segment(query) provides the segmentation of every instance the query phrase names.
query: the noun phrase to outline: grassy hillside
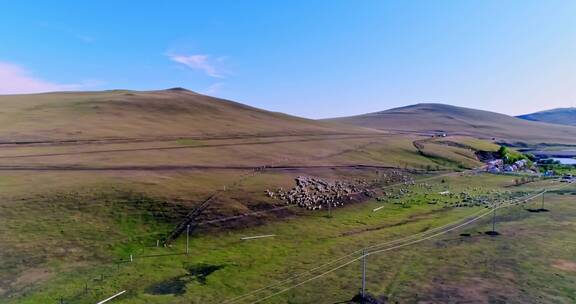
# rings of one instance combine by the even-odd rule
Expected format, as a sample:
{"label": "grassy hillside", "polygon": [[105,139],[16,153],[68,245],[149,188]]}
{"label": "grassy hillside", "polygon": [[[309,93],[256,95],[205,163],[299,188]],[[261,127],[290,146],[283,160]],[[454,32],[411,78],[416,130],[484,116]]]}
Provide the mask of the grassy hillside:
{"label": "grassy hillside", "polygon": [[576,126],[576,108],[558,108],[556,109],[548,110],[517,116],[519,118],[531,121],[536,121],[549,123],[554,124],[567,125]]}
{"label": "grassy hillside", "polygon": [[576,127],[555,125],[546,123],[529,121],[497,113],[440,104],[418,104],[410,106],[356,116],[330,119],[326,121],[345,123],[352,125],[390,131],[435,132],[446,132],[450,134],[466,135],[510,142],[576,144]]}
{"label": "grassy hillside", "polygon": [[[273,223],[194,235],[191,241],[191,255],[182,255],[185,242],[183,237],[170,248],[155,248],[156,232],[163,230],[162,218],[142,211],[139,206],[157,207],[162,201],[147,201],[127,196],[111,201],[109,196],[88,197],[84,196],[62,197],[49,203],[61,208],[43,212],[54,219],[50,221],[34,221],[41,213],[42,200],[13,202],[12,211],[2,209],[10,227],[17,226],[24,216],[27,225],[20,228],[20,238],[10,240],[20,242],[25,255],[12,251],[3,252],[3,261],[10,262],[10,266],[26,269],[16,281],[4,283],[18,289],[7,303],[36,303],[44,301],[57,302],[61,297],[69,303],[94,303],[120,290],[129,289],[128,294],[118,299],[117,303],[219,303],[283,280],[366,246],[379,244],[469,217],[474,213],[490,211],[480,207],[451,208],[460,199],[440,195],[441,191],[466,192],[477,198],[504,198],[510,195],[520,195],[556,185],[547,181],[510,188],[514,177],[481,175],[457,175],[419,182],[412,186],[387,189],[393,196],[385,201],[374,200],[336,210],[330,219],[324,211],[312,212],[298,211],[303,216],[287,218]],[[498,230],[504,235],[494,238],[482,234],[490,228],[489,217],[465,228],[414,246],[370,256],[368,267],[368,290],[375,295],[385,295],[399,303],[423,301],[445,302],[447,297],[485,302],[496,296],[506,303],[521,303],[529,298],[542,297],[569,304],[574,298],[573,258],[570,254],[570,235],[575,227],[569,223],[575,211],[570,202],[572,191],[566,197],[550,193],[547,199],[551,213],[533,214],[520,207],[498,214]],[[358,290],[360,265],[356,262],[326,276],[271,299],[270,303],[340,302],[350,299]],[[285,287],[281,286],[233,303],[250,303]],[[273,238],[241,242],[240,237],[275,233]],[[288,281],[287,286],[295,285],[326,269]],[[545,276],[546,288],[530,288]],[[44,259],[42,266],[30,269],[28,265],[38,259]],[[396,197],[401,188],[409,190],[405,196]],[[59,249],[35,252],[34,247]],[[265,180],[275,179],[277,174],[266,174]],[[542,250],[543,243],[547,249],[561,246],[562,250]],[[128,262],[129,254],[135,254],[134,262]],[[6,240],[7,234],[3,230],[1,236]],[[479,280],[486,284],[474,284]]]}
{"label": "grassy hillside", "polygon": [[[19,303],[58,302],[61,296],[66,303],[93,303],[123,288],[130,290],[124,303],[198,303],[217,302],[261,286],[270,278],[283,279],[287,269],[304,269],[317,257],[330,258],[366,241],[374,242],[444,223],[468,212],[435,202],[450,183],[453,192],[466,190],[479,195],[491,195],[512,183],[511,178],[484,176],[474,181],[482,190],[469,188],[471,181],[451,171],[480,166],[475,151],[498,149],[492,143],[472,137],[454,136],[435,138],[428,136],[380,131],[328,122],[319,122],[266,111],[181,90],[149,92],[116,91],[87,93],[58,93],[1,97],[0,147],[0,302]],[[356,201],[334,209],[334,220],[328,219],[324,211],[311,211],[268,197],[265,190],[294,187],[297,175],[364,185],[362,190],[387,191],[393,171],[405,177],[426,179],[435,174],[446,174],[446,181],[437,178],[433,186],[426,184],[408,186],[415,196],[406,197],[396,188],[385,203],[370,198],[371,192],[359,193]],[[191,240],[195,255],[182,256],[183,237],[176,239],[171,247],[156,247],[156,241],[166,236],[210,196],[210,202],[194,219],[199,225]],[[270,233],[279,234],[278,241],[239,242],[241,236]],[[130,254],[135,255],[137,263],[126,262]],[[383,206],[382,212],[374,215],[372,209]],[[299,295],[294,302],[310,302]],[[256,259],[265,259],[270,263],[256,263]]]}
{"label": "grassy hillside", "polygon": [[274,135],[283,134],[358,132],[358,128],[340,127],[335,125],[262,110],[231,101],[210,97],[182,89],[171,89],[167,90],[143,92],[119,90],[99,92],[72,92],[0,96],[0,142],[21,141],[73,140],[86,140],[118,138],[129,138],[133,139],[188,136],[232,136],[246,134]]}
{"label": "grassy hillside", "polygon": [[[442,170],[473,166],[478,163],[470,149],[439,143],[426,145],[447,161],[439,162],[434,158],[419,153],[413,142],[424,138],[414,136],[358,137],[324,136],[280,137],[272,139],[251,139],[207,140],[195,142],[97,143],[77,145],[24,145],[5,147],[0,154],[0,218],[3,224],[0,235],[0,298],[9,296],[19,302],[31,295],[30,303],[48,295],[40,292],[45,289],[54,300],[60,295],[69,299],[88,278],[91,289],[102,284],[95,278],[103,272],[108,273],[107,280],[124,283],[134,277],[114,276],[107,267],[131,254],[174,253],[174,250],[155,250],[151,248],[191,211],[210,195],[226,188],[208,207],[198,220],[209,221],[232,218],[209,229],[225,234],[238,229],[272,225],[276,222],[297,217],[309,218],[312,214],[298,208],[266,212],[286,205],[265,196],[266,189],[289,188],[294,186],[294,177],[301,175],[321,177],[331,180],[374,180],[390,167]],[[100,298],[114,290],[117,285],[106,285],[90,290],[88,299]],[[162,267],[157,278],[162,279],[176,274],[179,268]],[[203,237],[208,247],[212,237],[201,232],[193,237]],[[474,139],[456,138],[447,140],[476,142]],[[269,165],[265,170],[254,172],[255,167]],[[68,285],[63,293],[55,286]],[[199,297],[203,298],[211,294],[200,292]],[[158,264],[152,259],[150,267]],[[256,233],[250,230],[239,233]]]}

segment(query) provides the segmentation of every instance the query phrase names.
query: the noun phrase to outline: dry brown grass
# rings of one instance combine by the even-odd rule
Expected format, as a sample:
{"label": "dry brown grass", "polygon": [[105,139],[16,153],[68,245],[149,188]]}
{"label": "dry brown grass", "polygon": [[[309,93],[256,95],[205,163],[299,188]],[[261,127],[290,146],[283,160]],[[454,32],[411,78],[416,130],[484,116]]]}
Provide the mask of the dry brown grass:
{"label": "dry brown grass", "polygon": [[261,110],[230,101],[215,98],[183,90],[170,90],[143,92],[118,90],[101,92],[74,92],[0,96],[0,137],[2,141],[21,140],[53,140],[115,138],[152,138],[182,136],[207,136],[273,134],[273,135],[311,133],[358,132],[371,132],[357,128],[352,128]]}
{"label": "dry brown grass", "polygon": [[358,126],[383,130],[398,130],[428,132],[446,132],[453,134],[465,135],[490,139],[492,138],[509,142],[544,143],[576,144],[576,128],[539,122],[533,122],[497,113],[440,104],[419,104],[411,106],[403,107],[380,112],[348,117],[331,119],[327,121],[338,122]]}

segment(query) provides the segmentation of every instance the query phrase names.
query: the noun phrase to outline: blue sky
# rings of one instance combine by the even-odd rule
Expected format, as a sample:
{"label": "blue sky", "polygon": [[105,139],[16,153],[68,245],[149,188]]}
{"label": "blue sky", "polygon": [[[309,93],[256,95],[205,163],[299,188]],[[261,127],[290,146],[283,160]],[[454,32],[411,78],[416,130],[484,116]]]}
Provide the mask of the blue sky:
{"label": "blue sky", "polygon": [[10,1],[0,5],[0,94],[63,90],[99,90],[121,88],[143,90],[183,87],[202,93],[230,99],[265,109],[313,118],[353,115],[421,102],[438,102],[514,114],[520,114],[549,108],[574,106],[576,99],[576,1],[485,0],[481,1],[400,1],[369,0],[355,1],[229,1],[28,1]]}

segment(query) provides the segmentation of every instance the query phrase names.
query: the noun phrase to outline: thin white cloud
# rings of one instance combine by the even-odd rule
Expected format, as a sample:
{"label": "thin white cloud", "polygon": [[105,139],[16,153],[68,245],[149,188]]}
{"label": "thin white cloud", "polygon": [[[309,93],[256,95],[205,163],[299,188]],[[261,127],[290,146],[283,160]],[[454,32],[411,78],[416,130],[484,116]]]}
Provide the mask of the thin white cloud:
{"label": "thin white cloud", "polygon": [[200,93],[207,95],[211,95],[212,96],[217,94],[220,93],[221,90],[224,85],[225,84],[221,82],[217,82],[209,86],[204,90]]}
{"label": "thin white cloud", "polygon": [[184,65],[194,70],[198,70],[203,72],[207,75],[211,77],[218,78],[225,78],[225,74],[226,74],[221,66],[222,66],[225,57],[216,58],[216,60],[211,60],[210,56],[204,54],[186,55],[168,54],[169,58],[173,61]]}
{"label": "thin white cloud", "polygon": [[80,90],[100,85],[102,84],[102,82],[93,80],[75,84],[60,84],[47,81],[34,76],[32,73],[21,66],[16,64],[5,62],[0,62],[0,94],[14,94],[35,93],[55,91],[63,91]]}

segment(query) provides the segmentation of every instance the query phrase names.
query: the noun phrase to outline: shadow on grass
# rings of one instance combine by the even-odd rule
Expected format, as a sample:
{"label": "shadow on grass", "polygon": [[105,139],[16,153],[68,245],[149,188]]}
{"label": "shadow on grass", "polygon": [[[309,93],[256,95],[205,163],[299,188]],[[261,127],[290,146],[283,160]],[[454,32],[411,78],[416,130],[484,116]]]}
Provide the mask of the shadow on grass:
{"label": "shadow on grass", "polygon": [[535,209],[525,209],[529,212],[534,213],[545,212],[549,212],[549,210],[547,209],[541,208],[537,208]]}
{"label": "shadow on grass", "polygon": [[187,284],[193,281],[197,281],[200,285],[205,285],[208,276],[226,266],[223,265],[196,264],[187,267],[187,274],[174,277],[155,284],[147,288],[147,293],[155,295],[182,295],[185,293]]}

